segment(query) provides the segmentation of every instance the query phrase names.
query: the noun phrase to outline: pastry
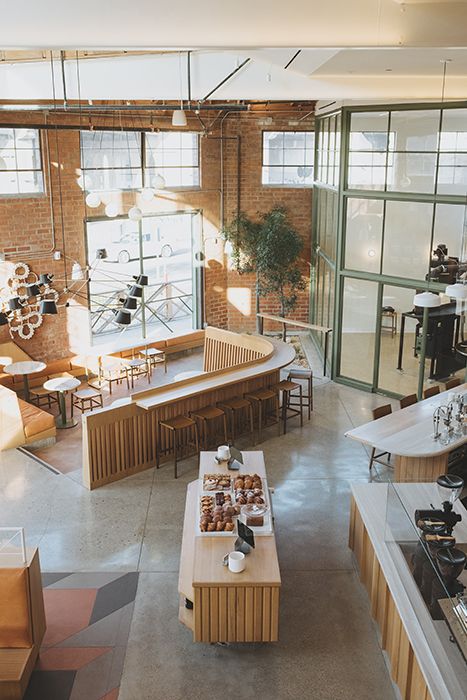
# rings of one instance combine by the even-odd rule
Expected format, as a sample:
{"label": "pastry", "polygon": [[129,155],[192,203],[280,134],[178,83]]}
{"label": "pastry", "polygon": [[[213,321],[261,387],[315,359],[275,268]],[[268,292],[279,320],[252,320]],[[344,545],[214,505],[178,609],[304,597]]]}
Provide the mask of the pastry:
{"label": "pastry", "polygon": [[248,516],[246,520],[246,525],[252,527],[259,527],[264,525],[264,517],[262,516]]}
{"label": "pastry", "polygon": [[225,526],[225,531],[233,531],[235,527],[234,523],[232,522],[227,522]]}

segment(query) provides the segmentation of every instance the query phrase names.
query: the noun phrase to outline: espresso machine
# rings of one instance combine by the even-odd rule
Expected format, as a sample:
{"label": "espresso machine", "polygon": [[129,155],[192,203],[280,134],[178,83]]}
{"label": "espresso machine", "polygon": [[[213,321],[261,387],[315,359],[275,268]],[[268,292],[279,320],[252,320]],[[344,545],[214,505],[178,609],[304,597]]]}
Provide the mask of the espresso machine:
{"label": "espresso machine", "polygon": [[462,594],[465,587],[457,578],[466,566],[467,558],[466,553],[455,547],[456,542],[453,532],[455,525],[462,520],[461,516],[453,510],[454,504],[462,492],[464,484],[463,479],[455,475],[447,474],[437,478],[438,490],[442,499],[441,508],[419,509],[415,510],[415,523],[422,533],[420,540],[412,557],[413,575],[433,619],[443,619],[443,615],[439,606],[438,600],[447,596],[454,597]]}

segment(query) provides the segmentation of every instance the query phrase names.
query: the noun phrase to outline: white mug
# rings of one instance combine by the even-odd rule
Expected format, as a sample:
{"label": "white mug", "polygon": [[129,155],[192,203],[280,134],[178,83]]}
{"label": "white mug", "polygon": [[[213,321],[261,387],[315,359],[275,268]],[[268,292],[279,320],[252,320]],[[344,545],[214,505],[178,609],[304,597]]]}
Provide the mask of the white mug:
{"label": "white mug", "polygon": [[245,568],[246,563],[245,560],[245,555],[241,552],[235,551],[229,553],[228,566],[230,571],[234,573],[238,573],[242,572]]}
{"label": "white mug", "polygon": [[230,449],[228,445],[222,445],[218,447],[217,452],[217,456],[218,460],[222,461],[226,461],[230,459]]}

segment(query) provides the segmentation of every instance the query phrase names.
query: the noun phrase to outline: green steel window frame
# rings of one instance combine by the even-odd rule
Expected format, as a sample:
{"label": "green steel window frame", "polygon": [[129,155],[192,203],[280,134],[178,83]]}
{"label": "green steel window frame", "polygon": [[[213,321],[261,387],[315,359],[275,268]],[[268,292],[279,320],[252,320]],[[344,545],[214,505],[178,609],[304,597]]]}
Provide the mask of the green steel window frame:
{"label": "green steel window frame", "polygon": [[[381,249],[383,253],[386,222],[386,202],[391,201],[426,203],[433,204],[433,209],[430,236],[430,250],[433,246],[436,210],[438,204],[455,204],[467,206],[467,195],[438,193],[438,178],[441,155],[452,151],[440,151],[440,136],[436,153],[435,185],[433,193],[400,192],[387,189],[387,173],[389,153],[396,153],[389,150],[389,141],[386,150],[386,172],[384,190],[369,190],[349,188],[347,183],[350,149],[350,122],[352,113],[388,112],[388,140],[391,127],[391,116],[393,112],[410,111],[440,110],[438,133],[442,133],[444,114],[456,109],[467,109],[467,100],[448,103],[384,104],[345,107],[331,113],[316,117],[315,172],[320,177],[319,163],[322,140],[321,135],[325,129],[329,132],[330,116],[340,115],[341,121],[339,159],[339,183],[337,188],[321,180],[315,182],[315,189],[330,189],[338,192],[336,244],[335,263],[319,248],[318,233],[318,207],[313,207],[312,238],[313,261],[320,257],[334,270],[335,278],[331,378],[341,383],[369,391],[375,391],[397,398],[398,394],[380,389],[378,385],[380,368],[381,308],[384,286],[389,285],[409,289],[444,291],[446,285],[431,281],[416,279],[409,279],[382,273],[383,259],[382,253],[379,273],[357,271],[345,267],[346,220],[347,201],[351,198],[383,200],[383,217]],[[347,277],[378,283],[378,302],[375,332],[375,345],[373,359],[373,380],[371,384],[340,375],[340,360],[342,344],[342,318],[344,282]],[[316,304],[316,280],[311,289],[310,306],[310,319],[313,323]],[[318,335],[312,334],[319,353]],[[427,260],[427,272],[430,265]]]}

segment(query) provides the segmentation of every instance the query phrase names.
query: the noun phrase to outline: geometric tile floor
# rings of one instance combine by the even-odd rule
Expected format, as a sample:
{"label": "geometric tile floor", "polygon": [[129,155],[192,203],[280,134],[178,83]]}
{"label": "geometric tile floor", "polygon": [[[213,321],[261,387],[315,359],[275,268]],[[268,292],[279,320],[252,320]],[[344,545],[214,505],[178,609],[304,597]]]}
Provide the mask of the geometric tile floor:
{"label": "geometric tile floor", "polygon": [[138,583],[138,572],[94,573],[42,573],[42,579],[47,628],[37,663],[25,695],[25,700],[117,700]]}

